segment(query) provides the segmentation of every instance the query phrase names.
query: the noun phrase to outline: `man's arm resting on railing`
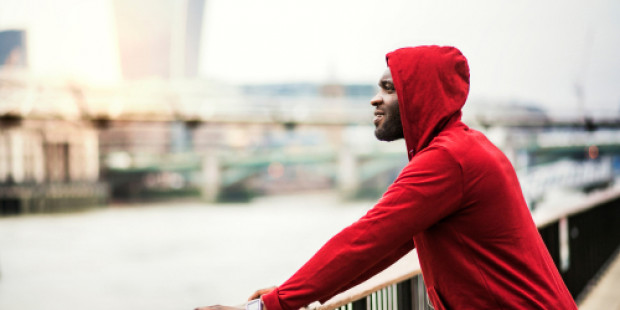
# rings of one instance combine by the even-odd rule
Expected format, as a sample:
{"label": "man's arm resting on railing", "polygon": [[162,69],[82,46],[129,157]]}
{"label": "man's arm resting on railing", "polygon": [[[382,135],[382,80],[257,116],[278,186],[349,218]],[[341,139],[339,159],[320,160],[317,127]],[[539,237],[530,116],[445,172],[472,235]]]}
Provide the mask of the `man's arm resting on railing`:
{"label": "man's arm resting on railing", "polygon": [[[408,240],[403,246],[398,248],[386,258],[361,275],[357,278],[352,279],[346,286],[343,290],[344,291],[357,285],[367,280],[390,266],[412,250],[413,250],[414,246],[413,240]],[[278,288],[274,286],[267,288],[258,290],[250,296],[248,300],[252,300],[260,298],[264,295],[272,292]],[[268,308],[265,304],[263,310]]]}
{"label": "man's arm resting on railing", "polygon": [[393,252],[384,259],[372,267],[356,278],[353,279],[343,287],[342,291],[345,291],[351,288],[360,284],[389,267],[401,258],[407,254],[415,248],[414,243],[412,238],[400,247],[396,248]]}
{"label": "man's arm resting on railing", "polygon": [[[412,250],[413,250],[414,246],[413,240],[409,240],[405,244],[397,249],[387,257],[368,270],[357,278],[353,279],[346,286],[343,291],[353,287],[365,281],[390,266]],[[258,290],[251,295],[248,299],[248,301],[260,298],[264,295],[272,292],[277,289],[276,285],[271,287]],[[238,310],[243,308],[229,307],[217,305],[215,306],[197,308],[194,310]],[[270,307],[264,305],[262,310],[266,310]]]}
{"label": "man's arm resting on railing", "polygon": [[[297,309],[317,300],[323,302],[380,271],[413,248],[412,237],[459,209],[462,196],[462,173],[459,165],[445,149],[435,149],[416,156],[403,171],[376,205],[365,216],[342,231],[331,239],[303,266],[286,282],[270,293],[263,295],[262,299],[269,310],[286,310]],[[396,250],[399,254],[392,257]]]}
{"label": "man's arm resting on railing", "polygon": [[[387,257],[363,273],[347,282],[347,279],[342,279],[344,284],[340,291],[344,291],[353,287],[367,280],[390,266],[412,250],[413,250],[414,246],[413,240],[409,240],[404,245],[398,248],[387,256]],[[272,288],[263,289],[256,292],[249,298],[252,299],[261,298],[263,299],[266,308],[270,308],[266,305],[271,304],[273,308],[274,297],[269,297],[263,298],[262,297],[270,293],[274,296],[278,295],[277,287],[270,287]],[[278,301],[278,308],[280,308],[279,301]],[[326,300],[322,300],[323,303]]]}

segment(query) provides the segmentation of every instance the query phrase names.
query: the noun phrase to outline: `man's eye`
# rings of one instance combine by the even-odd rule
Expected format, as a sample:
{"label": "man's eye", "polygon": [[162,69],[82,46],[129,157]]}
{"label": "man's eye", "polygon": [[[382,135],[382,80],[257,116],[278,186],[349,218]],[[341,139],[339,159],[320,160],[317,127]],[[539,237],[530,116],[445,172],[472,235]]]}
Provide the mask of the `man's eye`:
{"label": "man's eye", "polygon": [[395,91],[395,89],[393,83],[385,81],[382,81],[379,85],[380,88],[385,91]]}

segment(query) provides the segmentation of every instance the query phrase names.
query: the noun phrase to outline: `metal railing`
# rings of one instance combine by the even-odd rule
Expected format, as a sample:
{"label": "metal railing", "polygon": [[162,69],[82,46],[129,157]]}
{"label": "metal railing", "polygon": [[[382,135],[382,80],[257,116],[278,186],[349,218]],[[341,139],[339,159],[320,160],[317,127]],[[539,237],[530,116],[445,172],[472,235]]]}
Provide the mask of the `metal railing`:
{"label": "metal railing", "polygon": [[579,302],[587,291],[587,286],[605,264],[613,255],[620,245],[620,193],[617,189],[596,195],[588,202],[577,206],[571,211],[565,213],[558,217],[538,222],[539,231],[568,289],[574,298]]}
{"label": "metal railing", "polygon": [[[579,302],[587,290],[589,284],[609,259],[613,257],[620,244],[620,189],[616,188],[590,195],[586,201],[563,208],[555,212],[533,214],[541,236],[573,297]],[[307,308],[315,310],[423,310],[433,309],[429,301],[419,268],[415,251],[414,251],[383,272],[363,283],[334,297],[323,304],[312,304]]]}
{"label": "metal railing", "polygon": [[372,293],[364,298],[359,299],[349,304],[339,307],[339,310],[403,310],[420,309],[427,310],[433,308],[429,301],[424,282],[420,273],[418,275],[401,282],[386,287]]}

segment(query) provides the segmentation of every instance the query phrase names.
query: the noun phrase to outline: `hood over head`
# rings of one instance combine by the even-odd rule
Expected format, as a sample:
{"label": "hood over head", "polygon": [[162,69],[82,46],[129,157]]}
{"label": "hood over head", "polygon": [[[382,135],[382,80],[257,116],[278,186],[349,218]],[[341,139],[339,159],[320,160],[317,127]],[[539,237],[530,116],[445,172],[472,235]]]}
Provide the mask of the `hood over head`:
{"label": "hood over head", "polygon": [[418,152],[427,146],[434,137],[449,124],[459,121],[461,117],[461,109],[465,103],[469,90],[469,69],[466,59],[459,50],[453,47],[427,46],[400,48],[385,56],[392,75],[393,82],[397,93],[403,131],[407,147],[409,160]]}

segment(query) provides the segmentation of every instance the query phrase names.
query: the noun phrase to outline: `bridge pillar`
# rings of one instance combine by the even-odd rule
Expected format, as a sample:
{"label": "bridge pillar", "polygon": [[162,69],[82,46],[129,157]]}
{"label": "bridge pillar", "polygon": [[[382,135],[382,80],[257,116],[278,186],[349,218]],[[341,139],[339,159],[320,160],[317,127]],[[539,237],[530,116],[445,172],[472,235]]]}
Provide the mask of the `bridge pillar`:
{"label": "bridge pillar", "polygon": [[360,186],[358,160],[356,155],[350,148],[344,147],[339,150],[338,169],[338,188],[343,196],[346,198],[350,198],[356,195]]}
{"label": "bridge pillar", "polygon": [[203,199],[209,202],[215,202],[219,195],[221,188],[221,174],[219,161],[217,156],[214,152],[210,152],[202,158],[202,172],[203,180],[202,195]]}

